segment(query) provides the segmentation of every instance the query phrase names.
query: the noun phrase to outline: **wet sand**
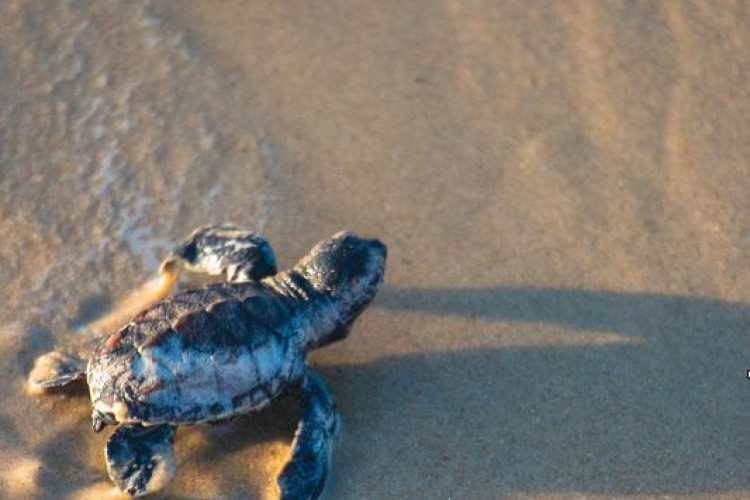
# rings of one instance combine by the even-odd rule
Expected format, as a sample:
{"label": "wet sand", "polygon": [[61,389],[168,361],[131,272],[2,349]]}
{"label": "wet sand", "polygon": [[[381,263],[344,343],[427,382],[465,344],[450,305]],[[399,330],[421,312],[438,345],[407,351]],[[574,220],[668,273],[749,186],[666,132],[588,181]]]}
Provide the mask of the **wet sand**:
{"label": "wet sand", "polygon": [[[750,85],[750,12],[744,2],[363,2],[121,2],[8,0],[0,4],[0,273],[0,374],[0,497],[44,499],[115,498],[101,455],[106,436],[92,433],[85,390],[31,397],[22,388],[34,357],[65,341],[153,276],[165,251],[197,225],[230,220],[266,233],[283,267],[291,265],[319,239],[347,227],[389,244],[388,272],[383,292],[346,341],[311,356],[337,395],[345,426],[328,492],[328,499],[750,499],[750,443],[745,423],[750,407],[750,361]],[[286,402],[262,414],[213,428],[183,430],[177,436],[178,473],[160,499],[263,498],[273,494],[273,478],[287,456],[298,413]]]}

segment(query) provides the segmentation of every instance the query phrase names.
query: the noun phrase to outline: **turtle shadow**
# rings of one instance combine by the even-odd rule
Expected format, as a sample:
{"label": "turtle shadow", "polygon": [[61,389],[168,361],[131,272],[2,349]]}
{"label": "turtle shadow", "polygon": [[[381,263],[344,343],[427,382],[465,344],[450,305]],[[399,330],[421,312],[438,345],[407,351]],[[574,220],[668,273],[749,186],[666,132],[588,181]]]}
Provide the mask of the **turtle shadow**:
{"label": "turtle shadow", "polygon": [[708,331],[738,333],[740,328],[750,323],[750,304],[706,298],[654,293],[635,293],[563,288],[522,287],[414,288],[398,288],[388,287],[380,294],[377,301],[378,306],[389,310],[418,311],[441,315],[461,316],[494,321],[515,321],[557,324],[582,330],[608,331],[638,338],[653,338],[657,340],[678,340],[692,334],[704,335]]}
{"label": "turtle shadow", "polygon": [[[287,445],[291,444],[300,414],[294,398],[286,398],[257,413],[239,416],[228,421],[213,425],[184,428],[177,435],[175,451],[182,471],[178,470],[175,483],[180,481],[180,474],[191,482],[196,471],[204,471],[203,481],[212,484],[211,489],[221,493],[222,498],[267,498],[262,492],[265,486],[275,481],[274,473],[268,471],[265,463],[270,459],[276,462],[285,460]],[[184,485],[177,484],[166,491],[164,498],[172,500],[198,500],[206,496],[181,494]],[[271,443],[284,442],[282,456],[267,456],[277,453]]]}
{"label": "turtle shadow", "polygon": [[255,414],[241,415],[228,421],[211,425],[186,428],[180,432],[195,432],[203,434],[204,444],[193,449],[185,459],[189,458],[197,463],[206,465],[229,454],[235,453],[260,444],[278,440],[292,440],[300,414],[295,402],[292,398],[286,398]]}
{"label": "turtle shadow", "polygon": [[[393,497],[497,498],[509,494],[585,493],[611,495],[713,494],[750,490],[748,439],[744,421],[749,411],[748,392],[750,306],[744,303],[671,295],[562,289],[497,287],[465,289],[385,289],[377,304],[384,309],[480,318],[485,321],[535,322],[583,330],[613,332],[637,341],[616,344],[504,347],[394,356],[369,364],[321,370],[337,394],[351,435],[338,456],[337,476],[347,478],[332,485],[331,498],[360,497],[369,490]],[[455,337],[474,335],[470,328]],[[381,322],[398,321],[385,315]]]}

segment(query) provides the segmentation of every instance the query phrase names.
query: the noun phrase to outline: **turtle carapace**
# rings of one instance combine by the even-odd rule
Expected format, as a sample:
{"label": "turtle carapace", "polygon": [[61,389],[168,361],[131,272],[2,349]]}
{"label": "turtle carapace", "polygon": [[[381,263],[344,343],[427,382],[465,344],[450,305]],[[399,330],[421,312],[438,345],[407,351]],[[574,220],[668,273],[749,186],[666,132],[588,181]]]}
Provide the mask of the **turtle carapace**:
{"label": "turtle carapace", "polygon": [[174,474],[173,442],[177,426],[220,422],[232,417],[262,409],[281,397],[294,394],[303,408],[290,459],[277,479],[282,500],[312,500],[320,497],[325,484],[339,419],[333,395],[323,381],[306,363],[308,351],[346,337],[355,319],[374,297],[381,284],[385,268],[386,248],[379,240],[362,238],[351,232],[341,232],[320,242],[292,269],[277,273],[275,257],[267,241],[257,234],[228,225],[200,227],[175,249],[161,267],[162,274],[177,273],[180,268],[222,276],[224,281],[185,291],[151,304],[132,317],[129,322],[96,343],[87,361],[57,350],[39,357],[29,377],[29,387],[43,391],[85,377],[93,406],[93,429],[98,432],[106,425],[117,425],[105,448],[108,475],[120,490],[136,497],[165,487]]}

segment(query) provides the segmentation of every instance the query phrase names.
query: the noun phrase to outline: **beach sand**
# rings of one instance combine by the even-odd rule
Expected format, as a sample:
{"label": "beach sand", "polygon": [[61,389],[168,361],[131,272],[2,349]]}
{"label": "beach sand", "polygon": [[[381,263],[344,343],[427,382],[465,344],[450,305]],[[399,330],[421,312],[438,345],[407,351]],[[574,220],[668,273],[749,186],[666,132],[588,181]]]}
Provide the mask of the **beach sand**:
{"label": "beach sand", "polygon": [[[265,233],[284,267],[290,266],[317,241],[345,227],[384,240],[390,249],[384,290],[347,340],[310,356],[337,396],[344,424],[326,499],[750,499],[750,440],[745,420],[750,412],[750,131],[750,9],[746,2],[443,1],[207,2],[170,0],[154,2],[4,0],[0,6],[0,324],[0,498],[73,499],[116,498],[102,458],[107,434],[93,434],[86,389],[43,396],[26,395],[23,383],[35,357],[71,337],[153,276],[166,251],[198,225],[229,220]],[[287,456],[299,413],[288,401],[258,415],[213,428],[184,429],[177,435],[178,476],[157,499],[272,498],[274,478]]]}

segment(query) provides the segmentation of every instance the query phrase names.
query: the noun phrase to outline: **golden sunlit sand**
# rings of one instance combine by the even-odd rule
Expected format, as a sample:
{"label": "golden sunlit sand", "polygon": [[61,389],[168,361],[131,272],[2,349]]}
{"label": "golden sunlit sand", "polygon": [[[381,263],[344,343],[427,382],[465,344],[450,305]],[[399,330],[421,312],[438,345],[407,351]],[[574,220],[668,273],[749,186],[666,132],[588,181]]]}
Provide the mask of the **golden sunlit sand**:
{"label": "golden sunlit sand", "polygon": [[0,481],[3,485],[7,494],[20,498],[25,496],[30,497],[38,491],[38,486],[37,477],[42,466],[42,464],[38,459],[29,457],[9,461],[6,468],[0,474]]}
{"label": "golden sunlit sand", "polygon": [[167,297],[172,293],[180,274],[179,264],[173,260],[167,260],[161,263],[158,277],[152,279],[135,290],[117,303],[112,311],[88,325],[86,329],[99,333],[113,332],[128,322],[131,317],[148,306]]}
{"label": "golden sunlit sand", "polygon": [[[92,334],[111,334],[141,308],[173,291],[177,274],[156,274],[172,246],[201,224],[230,222],[264,232],[285,269],[322,238],[346,228],[384,240],[390,250],[383,291],[346,341],[312,354],[310,361],[335,392],[344,426],[326,499],[750,500],[750,458],[747,440],[750,298],[750,85],[750,11],[743,1],[632,2],[573,0],[564,2],[454,1],[203,2],[169,0],[154,2],[4,0],[0,5],[0,302],[0,497],[25,500],[115,498],[102,450],[110,431],[93,434],[86,388],[29,396],[23,386],[36,358],[59,345],[80,345]],[[154,498],[175,500],[273,498],[275,477],[287,456],[298,416],[294,403],[279,403],[266,412],[212,429],[181,429],[176,436],[176,479]]]}

